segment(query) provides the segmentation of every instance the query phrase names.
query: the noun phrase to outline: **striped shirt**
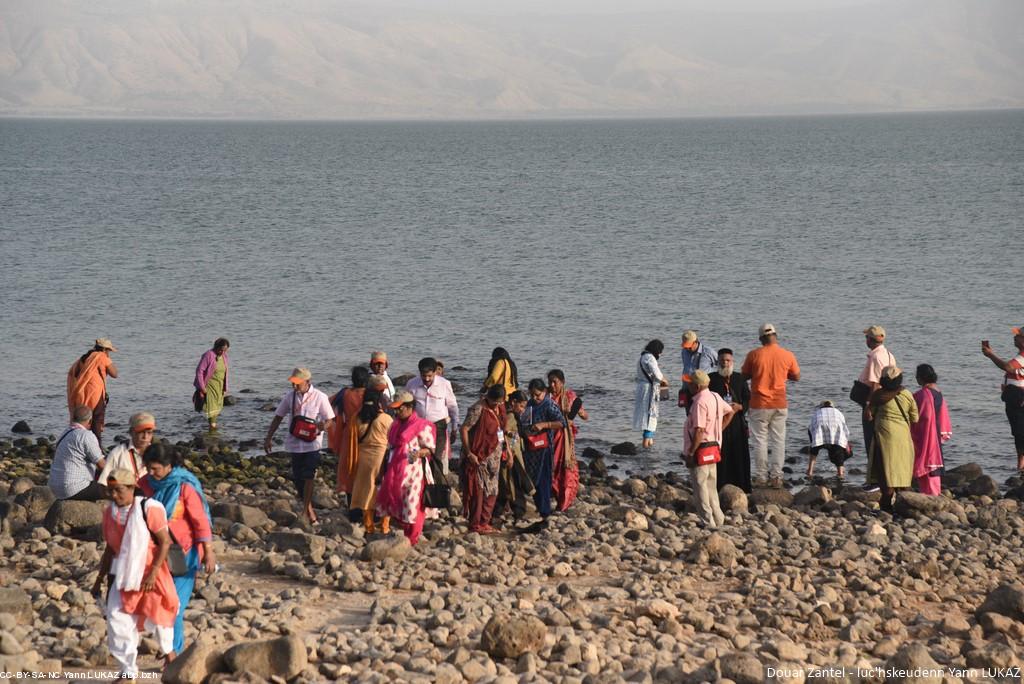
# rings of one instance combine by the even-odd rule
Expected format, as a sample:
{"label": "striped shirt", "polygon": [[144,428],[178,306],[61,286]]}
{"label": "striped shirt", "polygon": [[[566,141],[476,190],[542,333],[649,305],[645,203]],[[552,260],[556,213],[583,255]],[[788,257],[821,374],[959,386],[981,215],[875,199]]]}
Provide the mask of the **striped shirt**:
{"label": "striped shirt", "polygon": [[1014,386],[1024,388],[1024,354],[1019,354],[1008,362],[1009,369],[1006,373],[1004,378],[1005,384]]}
{"label": "striped shirt", "polygon": [[103,457],[96,435],[90,430],[79,424],[72,424],[59,439],[53,460],[48,480],[48,485],[58,499],[67,499],[84,490],[95,479],[98,463]]}

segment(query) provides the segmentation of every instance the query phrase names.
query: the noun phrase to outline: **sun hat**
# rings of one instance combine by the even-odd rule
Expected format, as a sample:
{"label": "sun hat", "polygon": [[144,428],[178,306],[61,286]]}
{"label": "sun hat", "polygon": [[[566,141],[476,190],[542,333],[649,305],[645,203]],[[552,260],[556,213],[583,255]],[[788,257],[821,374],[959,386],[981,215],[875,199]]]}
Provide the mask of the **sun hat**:
{"label": "sun hat", "polygon": [[692,375],[691,380],[697,387],[708,387],[710,382],[710,377],[705,371],[697,369]]}
{"label": "sun hat", "polygon": [[689,329],[684,331],[682,335],[682,348],[689,348],[696,345],[698,338],[696,331]]}
{"label": "sun hat", "polygon": [[382,351],[372,351],[370,358],[370,363],[380,362],[387,363],[388,359],[386,352]]}
{"label": "sun hat", "polygon": [[765,323],[760,326],[759,331],[759,338],[767,335],[777,334],[776,328],[773,324],[769,323]]}
{"label": "sun hat", "polygon": [[298,383],[310,381],[312,376],[308,368],[302,367],[295,367],[293,370],[289,378],[289,382],[294,383]]}
{"label": "sun hat", "polygon": [[409,392],[404,390],[395,394],[392,401],[388,406],[391,408],[397,408],[403,405],[413,403],[415,400],[414,396]]}
{"label": "sun hat", "polygon": [[114,352],[118,351],[116,347],[112,343],[110,339],[106,338],[97,338],[95,341],[95,346],[103,350]]}
{"label": "sun hat", "polygon": [[881,377],[888,380],[892,380],[902,375],[902,370],[894,365],[890,365],[883,368],[881,373]]}
{"label": "sun hat", "polygon": [[137,479],[132,471],[123,468],[119,468],[112,471],[108,477],[107,482],[135,487]]}
{"label": "sun hat", "polygon": [[863,330],[866,336],[878,341],[884,340],[886,336],[886,330],[882,327],[877,325],[873,325]]}

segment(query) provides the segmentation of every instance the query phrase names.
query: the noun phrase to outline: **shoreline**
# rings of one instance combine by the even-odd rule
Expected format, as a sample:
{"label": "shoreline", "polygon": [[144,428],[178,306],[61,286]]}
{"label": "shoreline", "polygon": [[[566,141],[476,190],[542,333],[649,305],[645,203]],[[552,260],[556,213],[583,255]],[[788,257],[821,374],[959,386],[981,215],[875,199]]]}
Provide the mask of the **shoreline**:
{"label": "shoreline", "polygon": [[[260,648],[290,653],[288,679],[375,681],[736,681],[879,681],[857,671],[945,668],[942,678],[887,677],[886,681],[1011,681],[1012,677],[984,677],[983,669],[1020,665],[1024,623],[1024,588],[994,590],[1018,577],[1024,565],[1019,477],[1002,486],[972,464],[949,471],[945,480],[956,491],[941,497],[902,496],[896,517],[877,511],[877,496],[849,487],[836,491],[813,485],[793,494],[780,490],[754,490],[757,512],[743,512],[743,493],[722,494],[728,523],[715,533],[699,530],[686,508],[689,492],[685,477],[673,472],[628,478],[599,475],[598,458],[581,459],[581,498],[539,535],[469,535],[461,517],[428,523],[421,543],[410,549],[400,535],[367,537],[342,512],[321,470],[316,498],[322,523],[316,531],[297,518],[283,460],[273,456],[244,459],[232,448],[218,446],[212,454],[190,450],[190,460],[210,499],[223,572],[200,580],[186,617],[187,640],[203,636],[184,663],[199,667],[197,652],[219,654],[231,643],[278,639]],[[54,446],[46,439],[0,442],[0,596],[25,592],[30,608],[11,633],[23,651],[15,664],[83,671],[109,669],[102,619],[87,592],[100,558],[90,524],[65,537],[59,523],[43,524],[50,505],[41,492]],[[502,656],[508,643],[487,638],[490,621],[509,619],[530,650],[516,657]],[[813,666],[826,676],[808,677]]]}

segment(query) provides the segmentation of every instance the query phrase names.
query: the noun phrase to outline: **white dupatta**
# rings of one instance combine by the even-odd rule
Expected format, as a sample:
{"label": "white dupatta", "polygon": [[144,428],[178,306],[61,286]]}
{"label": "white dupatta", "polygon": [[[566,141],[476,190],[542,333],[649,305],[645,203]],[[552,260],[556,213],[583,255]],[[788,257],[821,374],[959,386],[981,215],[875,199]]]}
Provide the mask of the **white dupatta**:
{"label": "white dupatta", "polygon": [[[151,537],[142,503],[143,497],[136,496],[129,511],[119,553],[114,559],[111,570],[115,577],[114,587],[120,591],[139,591],[141,588]],[[149,498],[145,508],[155,505],[162,506],[160,502]],[[116,504],[111,502],[111,512],[116,520],[118,508]]]}

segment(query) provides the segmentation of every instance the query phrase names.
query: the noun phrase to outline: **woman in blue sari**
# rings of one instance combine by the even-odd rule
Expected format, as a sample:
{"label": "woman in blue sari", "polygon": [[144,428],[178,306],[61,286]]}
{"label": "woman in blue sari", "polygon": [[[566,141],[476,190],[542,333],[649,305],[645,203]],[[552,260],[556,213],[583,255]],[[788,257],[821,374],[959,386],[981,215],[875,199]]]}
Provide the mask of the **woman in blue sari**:
{"label": "woman in blue sari", "polygon": [[196,476],[182,466],[178,455],[170,445],[162,442],[152,444],[143,455],[143,461],[148,473],[139,480],[139,485],[145,495],[161,502],[167,511],[168,527],[172,537],[172,542],[180,545],[185,555],[187,573],[173,578],[179,601],[179,609],[174,626],[174,652],[179,655],[184,649],[184,614],[193,592],[200,563],[209,575],[216,570],[216,560],[212,545],[212,519],[202,486]]}
{"label": "woman in blue sari", "polygon": [[547,521],[552,512],[552,489],[554,456],[556,432],[566,428],[566,421],[562,412],[549,395],[547,386],[542,379],[534,379],[529,382],[528,388],[530,399],[520,418],[520,423],[523,433],[524,458],[528,474],[534,485],[534,502],[542,520],[530,528],[530,531],[539,531],[547,527]]}

